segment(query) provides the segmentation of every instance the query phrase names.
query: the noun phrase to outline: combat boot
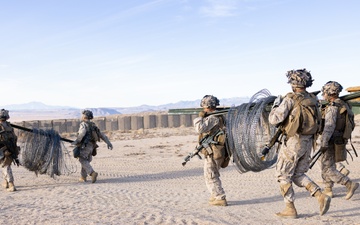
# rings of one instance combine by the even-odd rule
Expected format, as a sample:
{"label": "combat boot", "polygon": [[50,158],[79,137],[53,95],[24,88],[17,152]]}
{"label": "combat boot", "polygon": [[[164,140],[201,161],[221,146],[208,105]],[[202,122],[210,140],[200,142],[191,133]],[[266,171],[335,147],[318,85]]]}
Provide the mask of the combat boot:
{"label": "combat boot", "polygon": [[210,202],[214,201],[216,198],[212,196],[210,196],[209,201]]}
{"label": "combat boot", "polygon": [[219,199],[214,199],[213,201],[209,201],[209,204],[216,206],[226,206],[228,205],[226,199],[227,198],[220,198],[222,199],[217,200]]}
{"label": "combat boot", "polygon": [[86,177],[82,177],[82,175],[79,179],[79,182],[86,182],[87,181]]}
{"label": "combat boot", "polygon": [[286,205],[285,209],[281,212],[276,213],[276,216],[282,217],[283,218],[296,219],[298,215],[295,207],[293,202],[289,203],[286,203]]}
{"label": "combat boot", "polygon": [[345,176],[348,176],[350,173],[350,171],[344,167],[345,168],[342,168],[339,172]]}
{"label": "combat boot", "polygon": [[7,180],[4,180],[2,184],[2,185],[6,190],[9,186],[9,182],[8,184]]}
{"label": "combat boot", "polygon": [[317,190],[314,195],[317,199],[320,206],[320,215],[324,215],[329,209],[331,200],[331,197],[327,196],[329,195],[324,194],[319,190]]}
{"label": "combat boot", "polygon": [[93,183],[95,183],[97,179],[98,173],[94,171],[90,174],[92,182]]}
{"label": "combat boot", "polygon": [[345,185],[347,189],[347,193],[345,197],[346,200],[349,200],[353,195],[355,191],[359,186],[359,183],[356,183],[349,180]]}
{"label": "combat boot", "polygon": [[9,182],[9,184],[8,182],[9,186],[7,190],[7,191],[11,192],[16,191],[16,189],[13,182]]}
{"label": "combat boot", "polygon": [[331,187],[325,187],[323,193],[332,198],[333,198],[333,192]]}

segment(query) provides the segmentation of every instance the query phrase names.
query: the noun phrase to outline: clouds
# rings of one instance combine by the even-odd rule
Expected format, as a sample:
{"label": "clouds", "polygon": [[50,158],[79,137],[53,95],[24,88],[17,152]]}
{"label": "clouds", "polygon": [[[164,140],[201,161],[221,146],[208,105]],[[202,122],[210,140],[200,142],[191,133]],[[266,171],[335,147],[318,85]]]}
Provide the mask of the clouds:
{"label": "clouds", "polygon": [[[360,35],[357,29],[360,18],[354,5],[347,6],[335,1],[327,5],[327,10],[323,10],[323,1],[311,2],[311,13],[298,17],[309,10],[309,6],[296,1],[242,0],[160,0],[150,1],[142,0],[126,1],[108,0],[106,5],[100,1],[65,1],[48,3],[44,0],[28,3],[22,1],[22,11],[17,8],[20,1],[8,1],[2,10],[13,13],[0,14],[0,25],[4,24],[4,35],[0,35],[0,76],[13,78],[7,81],[11,87],[2,90],[13,93],[0,100],[0,105],[39,101],[47,104],[77,106],[82,108],[103,106],[124,107],[144,104],[157,105],[186,100],[192,100],[200,98],[206,94],[213,94],[221,98],[250,96],[265,87],[275,94],[283,94],[290,90],[285,78],[285,72],[291,69],[306,68],[311,70],[315,80],[314,89],[318,89],[329,79],[338,80],[345,88],[356,83],[350,76],[360,70],[359,65]],[[6,25],[5,21],[11,21],[11,26]]]}
{"label": "clouds", "polygon": [[239,6],[240,1],[236,0],[207,0],[205,1],[205,5],[200,7],[200,14],[206,17],[229,17],[236,16],[237,14],[237,10]]}

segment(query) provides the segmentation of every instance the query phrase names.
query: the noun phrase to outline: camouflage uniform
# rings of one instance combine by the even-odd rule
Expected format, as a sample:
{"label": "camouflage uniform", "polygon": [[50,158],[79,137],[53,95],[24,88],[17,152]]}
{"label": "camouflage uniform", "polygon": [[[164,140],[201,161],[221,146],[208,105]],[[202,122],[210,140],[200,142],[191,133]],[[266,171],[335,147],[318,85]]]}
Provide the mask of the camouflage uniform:
{"label": "camouflage uniform", "polygon": [[[285,137],[280,148],[276,165],[276,175],[277,179],[280,184],[280,191],[284,199],[286,206],[283,211],[276,213],[277,216],[284,218],[297,218],[298,214],[294,204],[295,198],[292,183],[300,187],[305,187],[317,200],[320,207],[320,215],[326,214],[330,206],[331,198],[321,192],[319,186],[315,183],[305,174],[309,168],[311,150],[314,143],[314,138],[318,124],[313,124],[307,127],[302,126],[307,123],[301,123],[294,125],[296,121],[300,121],[299,114],[292,114],[296,106],[302,102],[295,100],[294,96],[302,99],[306,98],[316,103],[317,100],[315,96],[309,94],[305,89],[312,85],[313,80],[310,73],[305,69],[299,70],[292,70],[287,72],[288,83],[291,85],[293,92],[286,95],[283,100],[279,95],[275,100],[272,109],[269,115],[269,122],[274,125],[280,125],[280,127],[283,130]],[[319,110],[316,105],[313,105],[314,115],[318,115],[317,119],[321,120]],[[314,134],[304,135],[302,129],[306,130],[310,129],[306,132],[314,132]]]}
{"label": "camouflage uniform", "polygon": [[[321,174],[325,184],[325,188],[324,193],[332,197],[333,195],[332,188],[335,182],[345,186],[347,189],[347,193],[345,197],[347,200],[351,198],[360,184],[351,181],[348,176],[338,170],[335,160],[335,144],[343,144],[339,146],[345,147],[347,140],[344,138],[346,126],[346,114],[349,112],[343,111],[346,113],[340,113],[343,109],[350,110],[346,105],[338,96],[342,90],[342,86],[337,82],[333,81],[329,81],[322,88],[324,99],[328,101],[329,103],[323,112],[324,130],[323,128],[321,139],[321,150],[323,154],[320,157]],[[340,148],[340,153],[347,150]],[[341,163],[338,167],[341,169]]]}
{"label": "camouflage uniform", "polygon": [[19,165],[18,157],[19,151],[17,144],[17,137],[14,131],[9,122],[6,121],[9,117],[7,110],[2,109],[0,115],[1,113],[0,124],[0,147],[1,149],[0,164],[2,168],[2,173],[4,180],[3,186],[9,191],[16,191],[14,184],[14,177],[12,171],[11,165],[14,161]]}
{"label": "camouflage uniform", "polygon": [[[294,136],[288,137],[286,141],[284,141],[280,148],[276,165],[276,176],[281,187],[281,190],[285,203],[294,202],[294,191],[292,187],[293,182],[300,187],[310,187],[310,192],[312,195],[318,190],[320,190],[319,186],[315,185],[308,185],[314,183],[305,173],[309,170],[310,156],[314,139],[314,135],[305,135],[295,134]],[[285,97],[279,106],[271,111],[269,117],[269,122],[275,125],[284,121],[288,116],[295,103],[293,99]]]}
{"label": "camouflage uniform", "polygon": [[[97,174],[92,167],[90,163],[92,160],[93,155],[95,155],[96,149],[99,146],[95,143],[101,139],[107,144],[109,149],[112,149],[112,145],[108,139],[107,136],[100,132],[94,123],[89,121],[89,119],[83,116],[83,120],[80,124],[77,139],[71,144],[77,146],[81,148],[79,157],[79,161],[81,164],[81,173],[80,171],[81,176],[80,181],[86,181],[87,175],[91,175],[93,184],[96,180]],[[88,117],[91,119],[93,118],[91,111],[85,110],[85,114],[91,112]],[[94,139],[92,131],[97,130],[96,134],[98,137]]]}
{"label": "camouflage uniform", "polygon": [[205,95],[201,101],[200,105],[205,111],[200,112],[198,117],[194,119],[194,126],[197,133],[199,133],[199,141],[207,134],[211,135],[215,135],[214,140],[216,143],[210,145],[207,149],[203,149],[201,151],[204,155],[204,172],[205,182],[208,189],[211,195],[209,200],[209,204],[217,206],[227,206],[226,196],[220,180],[220,174],[219,170],[226,167],[229,161],[230,157],[228,157],[227,152],[225,145],[226,140],[225,131],[225,120],[222,116],[208,115],[206,113],[214,112],[219,104],[219,100],[215,97],[211,95]]}
{"label": "camouflage uniform", "polygon": [[[204,171],[205,182],[208,189],[212,196],[216,199],[224,199],[226,196],[221,184],[220,175],[219,169],[225,158],[222,158],[215,160],[212,154],[205,154]],[[202,117],[198,117],[194,119],[194,125],[195,129],[199,134],[204,133],[209,133],[217,129],[220,122],[220,120],[218,117],[210,115],[210,116],[204,118]]]}
{"label": "camouflage uniform", "polygon": [[[338,106],[329,104],[325,110],[325,120],[324,129],[322,133],[321,140],[321,146],[326,146],[327,150],[321,155],[320,159],[321,165],[322,177],[325,182],[325,188],[332,188],[335,182],[344,185],[349,181],[349,178],[341,173],[336,169],[335,158],[335,150],[333,137],[334,131],[335,133],[336,122],[338,114]],[[339,98],[335,101],[341,101]]]}

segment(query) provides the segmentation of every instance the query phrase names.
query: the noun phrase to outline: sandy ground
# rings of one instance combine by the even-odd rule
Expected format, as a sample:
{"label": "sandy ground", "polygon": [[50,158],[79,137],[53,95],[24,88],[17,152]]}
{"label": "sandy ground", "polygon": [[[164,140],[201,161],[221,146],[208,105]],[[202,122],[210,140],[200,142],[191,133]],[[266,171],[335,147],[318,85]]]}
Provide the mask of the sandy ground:
{"label": "sandy ground", "polygon": [[[12,166],[18,191],[9,193],[2,188],[0,195],[0,224],[193,224],[249,224],[253,225],[274,224],[360,224],[360,189],[351,200],[344,200],[346,191],[345,186],[335,185],[334,194],[329,212],[323,216],[319,216],[319,207],[316,199],[310,196],[304,188],[295,187],[296,197],[296,205],[300,218],[293,220],[277,218],[274,214],[284,208],[284,203],[279,191],[279,187],[274,176],[274,167],[257,173],[251,172],[240,174],[233,164],[221,171],[221,177],[229,205],[225,207],[209,206],[208,201],[209,196],[203,178],[203,161],[193,158],[184,168],[181,164],[185,156],[195,148],[197,137],[192,128],[167,128],[123,133],[110,133],[114,147],[110,152],[102,141],[98,153],[91,164],[99,174],[98,180],[95,184],[90,182],[82,183],[78,182],[80,165],[74,158],[72,163],[77,166],[77,172],[69,175],[60,176],[53,179],[46,175],[37,176],[23,167]],[[359,182],[360,172],[359,162],[360,158],[354,158],[347,167],[351,171],[350,176],[354,181]],[[307,173],[311,178],[321,186],[320,172],[317,165]],[[360,133],[359,126],[353,135],[353,141],[360,154]],[[359,125],[359,116],[356,123]],[[73,149],[66,145],[68,150]]]}

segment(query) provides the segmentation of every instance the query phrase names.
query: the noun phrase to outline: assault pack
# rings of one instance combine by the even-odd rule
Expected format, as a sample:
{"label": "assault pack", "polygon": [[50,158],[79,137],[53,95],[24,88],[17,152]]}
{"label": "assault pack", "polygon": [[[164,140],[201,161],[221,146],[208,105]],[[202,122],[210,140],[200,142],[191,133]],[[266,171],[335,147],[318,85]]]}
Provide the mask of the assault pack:
{"label": "assault pack", "polygon": [[348,152],[352,159],[352,155],[350,153],[345,147],[348,142],[348,140],[350,140],[350,144],[356,156],[357,156],[357,153],[352,143],[351,138],[352,133],[355,127],[354,114],[349,104],[345,102],[340,99],[336,99],[335,101],[330,104],[337,107],[338,107],[338,112],[335,129],[333,136],[333,140],[335,145],[335,161],[338,162],[345,161],[346,159],[346,152],[347,154]]}
{"label": "assault pack", "polygon": [[289,115],[283,124],[283,130],[288,137],[294,136],[297,133],[303,135],[314,135],[320,132],[321,128],[321,113],[319,109],[319,104],[316,96],[312,93],[306,92],[302,94],[296,94],[291,92],[285,96],[294,100],[295,104]]}

